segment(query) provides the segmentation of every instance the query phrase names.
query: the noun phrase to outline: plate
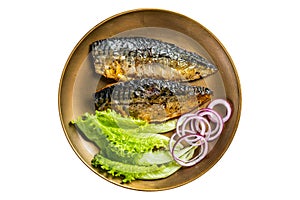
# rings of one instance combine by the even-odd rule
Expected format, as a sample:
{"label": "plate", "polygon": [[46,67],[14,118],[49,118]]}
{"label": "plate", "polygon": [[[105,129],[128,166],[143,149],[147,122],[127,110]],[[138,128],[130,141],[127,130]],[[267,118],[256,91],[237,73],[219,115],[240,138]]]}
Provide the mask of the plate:
{"label": "plate", "polygon": [[[205,173],[219,161],[228,148],[232,141],[238,126],[241,110],[241,90],[238,75],[233,62],[229,54],[219,40],[206,28],[197,22],[187,17],[180,14],[165,10],[153,9],[140,9],[129,11],[115,15],[103,21],[87,32],[74,48],[69,57],[64,67],[60,81],[58,98],[60,119],[66,137],[73,150],[85,165],[102,178],[110,182],[123,187],[136,190],[153,191],[171,189],[188,183],[198,178]],[[197,84],[203,84],[213,90],[214,94],[213,98],[220,98],[227,99],[230,103],[232,107],[232,113],[231,117],[224,126],[223,132],[218,139],[209,144],[209,151],[206,157],[194,166],[188,167],[183,167],[169,177],[156,180],[135,180],[129,183],[121,183],[121,179],[107,174],[103,171],[96,169],[91,165],[91,161],[94,155],[99,151],[95,145],[83,138],[70,122],[87,112],[94,113],[95,109],[92,95],[97,90],[108,84],[114,82],[101,76],[93,71],[93,65],[89,51],[90,44],[98,40],[113,37],[134,37],[136,36],[145,37],[162,40],[162,41],[172,43],[184,49],[198,53],[214,64],[218,67],[218,72],[197,82]]]}

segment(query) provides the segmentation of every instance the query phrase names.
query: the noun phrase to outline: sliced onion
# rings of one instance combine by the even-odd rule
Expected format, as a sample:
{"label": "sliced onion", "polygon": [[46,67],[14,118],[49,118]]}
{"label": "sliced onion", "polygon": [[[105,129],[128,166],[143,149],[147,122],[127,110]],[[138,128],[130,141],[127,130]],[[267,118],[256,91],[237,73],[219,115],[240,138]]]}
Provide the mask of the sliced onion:
{"label": "sliced onion", "polygon": [[[172,154],[172,151],[176,150],[175,149],[175,144],[177,140],[177,139],[174,138],[179,135],[177,133],[176,131],[171,137],[169,141],[169,149],[171,152]],[[179,146],[179,148],[182,148],[184,146]]]}
{"label": "sliced onion", "polygon": [[177,122],[176,129],[177,132],[180,132],[181,128],[180,128],[183,123],[187,118],[195,116],[195,114],[189,113],[182,115],[178,120]]}
{"label": "sliced onion", "polygon": [[[185,130],[185,132],[186,133],[182,134],[181,129],[180,131],[173,134],[171,138],[172,139],[176,141],[179,140],[174,138],[177,136],[177,138],[184,137],[182,136],[189,135],[197,135],[196,133],[190,130]],[[196,144],[198,140],[197,138],[187,137],[186,136],[185,141],[186,143],[190,145],[194,145],[195,142]]]}
{"label": "sliced onion", "polygon": [[[226,109],[226,115],[221,119],[223,119],[223,123],[224,122],[228,121],[231,115],[232,110],[230,105],[226,100],[222,99],[215,99],[217,100],[213,100],[212,102],[208,103],[210,104],[206,107],[212,109],[217,105],[219,105],[219,104],[224,106]],[[214,117],[213,120],[215,120]]]}
{"label": "sliced onion", "polygon": [[[186,118],[181,127],[181,136],[185,135],[187,131],[190,133],[198,134],[206,138],[207,138],[210,136],[211,132],[211,127],[208,121],[208,120],[201,116],[194,114],[193,115]],[[188,124],[190,128],[190,130],[189,132],[187,128]]]}
{"label": "sliced onion", "polygon": [[183,121],[187,118],[191,116],[195,116],[194,115],[193,113],[187,113],[185,114],[180,116],[177,122],[178,125],[181,125]]}
{"label": "sliced onion", "polygon": [[208,118],[212,118],[216,120],[213,122],[212,120],[211,122],[216,124],[215,128],[212,130],[211,131],[210,138],[209,136],[208,141],[212,141],[216,139],[220,135],[222,131],[224,126],[223,121],[220,115],[215,111],[209,108],[204,108],[206,109],[202,109],[197,112],[197,115],[202,116],[200,117],[208,116]]}
{"label": "sliced onion", "polygon": [[[169,148],[173,158],[177,163],[183,166],[190,166],[194,165],[200,161],[205,157],[208,152],[208,142],[212,141],[219,137],[222,132],[225,122],[230,118],[232,110],[229,103],[222,99],[216,99],[209,104],[207,108],[200,109],[199,111],[194,114],[190,113],[183,115],[178,119],[176,127],[176,132],[171,136],[169,144]],[[186,161],[181,159],[174,154],[175,150],[180,149],[188,145],[200,148],[196,155],[190,160]],[[221,116],[218,112],[212,109],[219,104],[225,106],[226,110],[226,116]]]}
{"label": "sliced onion", "polygon": [[[197,128],[193,131],[195,132],[201,136],[203,136],[206,140],[207,138],[207,141],[210,136],[212,132],[210,123],[206,118],[199,116],[200,121],[196,121],[200,123],[200,124],[194,124],[196,127]],[[201,128],[200,127],[201,124]]]}
{"label": "sliced onion", "polygon": [[[186,166],[187,167],[192,166],[201,161],[206,155],[208,151],[208,144],[207,140],[203,137],[199,135],[193,134],[189,134],[187,135],[181,136],[175,143],[173,147],[172,149],[171,147],[171,153],[173,158],[176,162],[182,166]],[[193,146],[197,146],[201,148],[200,149],[198,153],[195,157],[190,160],[187,161],[183,160],[176,156],[174,152],[177,145],[179,145],[182,141],[186,141],[189,137],[197,138],[197,143],[194,143]]]}

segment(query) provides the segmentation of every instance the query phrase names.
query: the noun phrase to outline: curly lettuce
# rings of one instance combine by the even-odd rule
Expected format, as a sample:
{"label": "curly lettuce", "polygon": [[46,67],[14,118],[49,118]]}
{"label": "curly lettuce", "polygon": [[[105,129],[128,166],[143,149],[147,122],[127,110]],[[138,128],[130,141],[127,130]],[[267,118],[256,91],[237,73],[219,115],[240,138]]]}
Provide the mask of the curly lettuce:
{"label": "curly lettuce", "polygon": [[[160,124],[150,124],[146,121],[134,119],[129,117],[123,117],[111,110],[105,111],[97,111],[93,114],[86,113],[82,116],[72,122],[85,138],[92,142],[99,147],[99,153],[95,155],[92,161],[92,166],[96,168],[101,168],[105,170],[110,174],[114,176],[118,176],[122,177],[122,182],[129,182],[136,179],[155,179],[164,178],[176,172],[181,166],[176,163],[173,159],[168,148],[169,138],[159,133],[167,132],[175,128],[175,124],[173,121]],[[181,159],[188,160],[192,157],[195,148],[193,147],[184,148],[183,146],[178,146],[175,152]]]}
{"label": "curly lettuce", "polygon": [[130,129],[137,132],[142,133],[164,133],[172,130],[175,129],[177,119],[175,119],[169,120],[163,123],[150,123],[146,121],[129,117],[124,117],[120,114],[115,112],[115,111],[108,109],[105,111],[96,111],[95,114],[100,123],[108,127],[119,128],[127,130]]}
{"label": "curly lettuce", "polygon": [[163,135],[150,133],[139,133],[139,128],[133,129],[126,129],[114,127],[107,124],[103,123],[103,118],[99,118],[98,114],[94,115],[86,113],[84,115],[73,122],[80,131],[90,140],[96,143],[99,148],[101,148],[100,140],[105,139],[109,142],[109,146],[118,148],[121,152],[125,152],[129,154],[132,153],[140,153],[152,151],[154,149],[167,148],[169,140],[169,138]]}
{"label": "curly lettuce", "polygon": [[[175,162],[171,161],[161,165],[155,164],[144,166],[146,165],[139,165],[127,164],[123,162],[119,161],[114,161],[105,157],[99,153],[100,154],[96,154],[92,161],[92,166],[100,168],[106,170],[110,174],[117,177],[122,177],[122,183],[130,182],[137,179],[148,180],[152,180],[165,178],[169,176],[174,173],[182,167]],[[189,151],[182,156],[180,156],[186,160],[191,158],[193,154],[193,151]]]}

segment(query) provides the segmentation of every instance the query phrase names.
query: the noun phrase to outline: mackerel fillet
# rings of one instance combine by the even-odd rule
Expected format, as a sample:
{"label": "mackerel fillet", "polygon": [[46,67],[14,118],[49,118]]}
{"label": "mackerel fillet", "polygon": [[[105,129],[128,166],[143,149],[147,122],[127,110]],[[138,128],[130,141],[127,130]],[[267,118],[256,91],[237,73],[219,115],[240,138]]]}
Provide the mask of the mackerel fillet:
{"label": "mackerel fillet", "polygon": [[94,94],[95,106],[96,110],[103,111],[101,110],[111,109],[125,116],[130,116],[134,118],[141,119],[151,122],[163,122],[172,118],[176,118],[185,113],[189,112],[198,107],[199,107],[211,99],[212,91],[206,87],[198,86],[191,86],[191,85],[179,82],[144,78],[146,79],[131,80],[124,82],[118,82],[107,86],[98,91]]}
{"label": "mackerel fillet", "polygon": [[173,44],[154,39],[139,37],[123,37],[121,38],[109,38],[93,42],[90,46],[90,51],[93,59],[93,63],[95,70],[95,72],[111,79],[125,81],[140,78],[150,78],[183,81],[191,81],[203,78],[215,73],[217,71],[217,67],[201,56],[193,52],[187,51]]}

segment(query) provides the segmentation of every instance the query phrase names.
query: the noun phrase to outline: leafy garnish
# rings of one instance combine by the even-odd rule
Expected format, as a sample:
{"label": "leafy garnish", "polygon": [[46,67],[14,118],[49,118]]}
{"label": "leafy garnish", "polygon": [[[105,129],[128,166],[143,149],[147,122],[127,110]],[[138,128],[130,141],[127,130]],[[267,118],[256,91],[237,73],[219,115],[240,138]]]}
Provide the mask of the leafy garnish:
{"label": "leafy garnish", "polygon": [[[157,179],[166,177],[172,174],[181,167],[173,159],[168,148],[170,139],[168,137],[157,133],[167,132],[175,128],[175,122],[168,122],[160,124],[150,124],[147,122],[142,120],[138,120],[128,117],[124,117],[110,110],[106,111],[97,111],[93,114],[86,113],[82,116],[72,122],[89,141],[91,141],[99,147],[99,153],[95,155],[92,161],[92,166],[106,170],[110,175],[123,177],[122,182],[129,182],[136,179]],[[191,147],[185,148],[179,145],[175,152],[182,160],[188,160],[192,157],[195,148]]]}

